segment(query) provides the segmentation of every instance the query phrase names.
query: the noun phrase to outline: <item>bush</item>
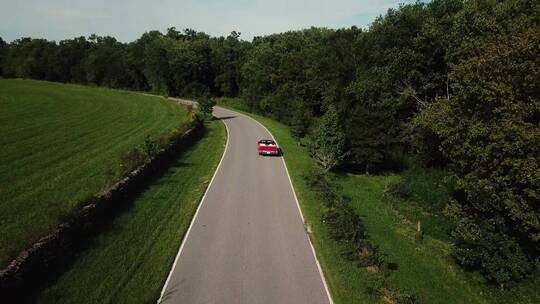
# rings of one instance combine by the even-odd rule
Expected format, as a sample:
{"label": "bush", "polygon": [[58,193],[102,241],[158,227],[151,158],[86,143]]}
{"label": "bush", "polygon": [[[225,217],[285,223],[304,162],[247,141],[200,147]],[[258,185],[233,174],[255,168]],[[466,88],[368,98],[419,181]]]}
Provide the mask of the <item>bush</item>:
{"label": "bush", "polygon": [[385,254],[381,253],[379,247],[374,245],[368,241],[362,240],[351,246],[344,251],[345,257],[349,260],[357,262],[359,266],[364,267],[374,266],[381,267],[386,264],[387,260],[387,256]]}
{"label": "bush", "polygon": [[404,200],[410,197],[412,193],[412,191],[409,186],[408,184],[403,181],[398,181],[400,182],[391,182],[386,184],[385,187],[383,191],[383,197],[387,199],[395,198]]}
{"label": "bush", "polygon": [[215,100],[211,98],[207,97],[204,97],[198,100],[199,108],[201,112],[207,115],[212,115],[213,108],[216,104]]}
{"label": "bush", "polygon": [[356,264],[360,267],[367,267],[368,271],[377,272],[381,268],[384,270],[382,274],[374,274],[373,282],[368,285],[368,292],[381,297],[383,302],[411,304],[416,303],[416,297],[412,294],[400,292],[389,288],[386,279],[389,274],[386,270],[387,260],[387,256],[380,251],[379,247],[369,241],[367,231],[360,218],[350,204],[350,199],[339,194],[339,191],[333,183],[328,173],[320,169],[316,169],[306,173],[304,176],[305,181],[312,191],[316,192],[318,196],[324,203],[326,208],[323,214],[323,219],[327,226],[331,238],[338,242],[342,256],[346,259]]}
{"label": "bush", "polygon": [[405,292],[397,290],[387,290],[385,295],[387,299],[389,299],[391,303],[400,304],[413,304],[417,303],[417,299],[415,295]]}
{"label": "bush", "polygon": [[143,152],[140,148],[135,148],[121,155],[120,159],[121,163],[121,166],[124,172],[124,173],[128,173],[134,170],[145,163],[147,160],[147,154]]}
{"label": "bush", "polygon": [[143,145],[143,151],[146,156],[147,159],[150,159],[156,156],[158,153],[160,149],[160,148],[157,141],[153,140],[148,137],[146,137],[146,138]]}
{"label": "bush", "polygon": [[318,126],[314,131],[312,144],[310,147],[311,156],[323,169],[327,171],[333,168],[341,162],[346,157],[345,145],[346,141],[338,113],[335,107],[331,106],[321,119],[321,120]]}
{"label": "bush", "polygon": [[340,244],[342,254],[346,259],[357,262],[359,266],[381,266],[385,261],[385,256],[381,254],[377,246],[370,243],[367,239],[368,236],[365,227],[360,218],[350,204],[350,199],[341,195],[331,181],[328,174],[319,169],[307,173],[304,177],[309,187],[318,194],[319,198],[324,202],[326,208],[322,218],[327,225],[330,236]]}
{"label": "bush", "polygon": [[366,238],[366,231],[360,219],[356,214],[350,205],[348,200],[340,197],[339,201],[328,204],[328,208],[323,217],[328,226],[331,237],[336,240],[353,244],[361,240]]}

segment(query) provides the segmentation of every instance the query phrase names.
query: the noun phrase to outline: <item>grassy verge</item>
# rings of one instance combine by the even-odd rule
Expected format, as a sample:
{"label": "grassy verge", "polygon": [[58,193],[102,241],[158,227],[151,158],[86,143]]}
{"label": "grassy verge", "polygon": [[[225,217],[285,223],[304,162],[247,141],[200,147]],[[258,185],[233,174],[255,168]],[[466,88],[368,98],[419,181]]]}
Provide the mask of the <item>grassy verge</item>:
{"label": "grassy verge", "polygon": [[117,179],[120,173],[120,154],[142,144],[147,136],[154,138],[173,130],[186,118],[186,109],[163,99],[117,90],[25,80],[0,80],[0,228],[0,268],[2,268],[21,251],[54,228],[83,201],[102,190]]}
{"label": "grassy verge", "polygon": [[[534,290],[535,281],[506,291],[486,286],[479,274],[465,272],[454,263],[450,256],[451,244],[448,237],[449,224],[442,215],[442,208],[448,197],[447,188],[451,182],[444,172],[435,170],[413,169],[401,173],[382,176],[372,176],[352,174],[336,174],[335,179],[344,194],[352,199],[352,205],[363,220],[372,242],[380,247],[381,251],[388,255],[388,262],[392,263],[394,269],[386,279],[388,286],[397,291],[415,295],[419,303],[540,303],[540,297]],[[311,238],[325,273],[335,303],[377,303],[381,301],[380,295],[372,293],[373,287],[380,283],[380,277],[346,260],[341,256],[337,242],[330,238],[327,228],[322,219],[323,205],[306,183],[302,175],[315,166],[306,148],[299,145],[292,137],[287,126],[266,117],[246,112],[246,108],[237,106],[237,102],[222,101],[222,106],[228,107],[255,118],[270,130],[283,149],[287,166],[308,225],[311,231]],[[383,194],[387,185],[393,183],[405,183],[411,190],[410,196],[406,200],[398,199],[385,199]],[[417,220],[423,223],[425,234],[423,241],[416,241],[415,234]]]}
{"label": "grassy verge", "polygon": [[105,231],[91,241],[87,249],[77,259],[73,266],[55,282],[41,293],[38,303],[148,303],[156,301],[170,269],[184,234],[223,152],[226,137],[225,128],[220,121],[206,122],[206,133],[204,138],[184,152],[173,167],[168,170],[166,174],[144,192],[141,197],[134,202],[132,208],[113,221]]}

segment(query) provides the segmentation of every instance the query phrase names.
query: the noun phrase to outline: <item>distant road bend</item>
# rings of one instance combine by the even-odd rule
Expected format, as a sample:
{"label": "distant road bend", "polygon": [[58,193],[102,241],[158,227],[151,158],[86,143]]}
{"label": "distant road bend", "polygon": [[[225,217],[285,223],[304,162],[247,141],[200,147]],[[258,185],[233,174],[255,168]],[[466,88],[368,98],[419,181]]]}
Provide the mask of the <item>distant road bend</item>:
{"label": "distant road bend", "polygon": [[213,114],[224,121],[228,130],[228,144],[221,163],[205,195],[182,244],[160,299],[162,303],[308,303],[327,303],[331,301],[304,227],[284,163],[280,157],[262,157],[257,154],[256,144],[259,139],[272,137],[267,130],[251,118],[216,106]]}

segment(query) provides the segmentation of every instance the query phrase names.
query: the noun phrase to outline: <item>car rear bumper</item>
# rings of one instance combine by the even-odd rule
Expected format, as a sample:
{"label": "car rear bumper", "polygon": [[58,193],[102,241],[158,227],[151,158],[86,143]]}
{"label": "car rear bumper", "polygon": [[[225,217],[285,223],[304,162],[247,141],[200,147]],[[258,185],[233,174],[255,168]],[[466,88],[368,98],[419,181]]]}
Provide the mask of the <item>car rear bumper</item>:
{"label": "car rear bumper", "polygon": [[280,155],[280,152],[278,151],[259,151],[259,154],[262,155]]}

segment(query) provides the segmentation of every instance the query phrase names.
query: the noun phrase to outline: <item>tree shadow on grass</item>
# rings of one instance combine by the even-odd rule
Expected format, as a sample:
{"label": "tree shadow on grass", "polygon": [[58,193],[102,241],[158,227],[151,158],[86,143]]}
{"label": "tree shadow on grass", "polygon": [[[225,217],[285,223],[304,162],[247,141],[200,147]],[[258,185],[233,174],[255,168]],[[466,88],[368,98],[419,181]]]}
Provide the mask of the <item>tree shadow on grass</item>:
{"label": "tree shadow on grass", "polygon": [[365,174],[378,175],[383,175],[393,173],[398,173],[406,169],[406,166],[402,162],[389,160],[379,164],[370,166],[366,168],[366,165],[362,164],[354,164],[348,163],[340,165],[331,170],[338,175],[354,174],[357,175]]}
{"label": "tree shadow on grass", "polygon": [[180,161],[170,167],[168,172],[161,177],[156,181],[151,184],[151,186],[161,186],[166,185],[177,182],[174,179],[174,173],[173,173],[175,169],[191,167],[195,165],[191,163],[180,162]]}
{"label": "tree shadow on grass", "polygon": [[[82,252],[91,248],[93,242],[100,233],[113,230],[113,222],[117,217],[133,208],[135,201],[146,191],[152,186],[166,184],[168,172],[174,168],[194,165],[182,162],[181,159],[185,154],[193,150],[196,143],[205,136],[207,132],[206,128],[201,127],[199,131],[195,134],[181,143],[180,147],[171,152],[168,156],[164,158],[160,166],[158,166],[145,178],[140,182],[126,195],[114,200],[114,204],[108,206],[106,210],[96,211],[99,213],[90,226],[85,227],[82,235],[70,240],[63,250],[59,254],[55,256],[37,273],[31,278],[24,282],[24,286],[3,299],[10,303],[35,303],[39,298],[41,292],[54,285],[63,274],[71,269]],[[9,301],[12,296],[14,301]]]}

